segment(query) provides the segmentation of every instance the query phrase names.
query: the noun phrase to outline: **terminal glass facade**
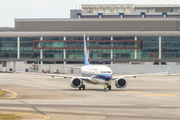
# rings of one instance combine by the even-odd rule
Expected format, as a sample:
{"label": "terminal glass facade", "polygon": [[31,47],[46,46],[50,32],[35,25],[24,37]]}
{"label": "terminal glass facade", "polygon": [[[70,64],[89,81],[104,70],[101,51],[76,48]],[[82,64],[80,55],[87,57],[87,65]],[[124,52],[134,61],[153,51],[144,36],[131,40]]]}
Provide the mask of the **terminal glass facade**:
{"label": "terminal glass facade", "polygon": [[[77,37],[66,37],[66,40],[83,40],[83,37],[81,36]],[[87,37],[86,38],[87,40]]]}
{"label": "terminal glass facade", "polygon": [[63,52],[64,54],[63,49],[43,49],[43,59],[57,59],[58,61],[58,59],[62,60],[63,58]]}
{"label": "terminal glass facade", "polygon": [[135,53],[133,49],[113,49],[113,58],[116,59],[134,59],[135,55]]}
{"label": "terminal glass facade", "polygon": [[0,37],[0,59],[17,59],[17,37]]}
{"label": "terminal glass facade", "polygon": [[137,37],[137,41],[138,40],[142,41],[142,48],[137,50],[137,59],[147,59],[154,60],[159,59],[159,37]]}
{"label": "terminal glass facade", "polygon": [[109,49],[89,49],[89,59],[110,59],[111,54],[111,50]]}
{"label": "terminal glass facade", "polygon": [[[91,50],[92,49],[102,49],[104,48],[113,49],[117,48],[122,49],[132,49],[139,48],[140,46],[139,42],[141,41],[133,41],[135,40],[127,41],[107,41],[101,40],[97,41],[93,40],[95,41],[89,41],[86,43],[88,48],[89,46]],[[34,42],[34,45],[35,49],[41,48],[42,46],[42,49],[50,49],[48,48],[55,49],[64,49],[64,46],[67,50],[67,48],[71,49],[75,48],[79,48],[83,49],[84,45],[83,41],[70,41],[72,42],[68,41],[48,41],[40,42],[42,41],[38,41]]]}
{"label": "terminal glass facade", "polygon": [[[135,54],[135,50],[133,49],[113,49],[113,59],[134,59]],[[122,46],[131,47],[137,47],[137,43],[133,42],[124,42],[124,44],[120,43],[119,44],[115,44],[115,46],[124,47]],[[113,41],[124,40],[134,40],[134,37],[113,37]]]}
{"label": "terminal glass facade", "polygon": [[113,37],[113,40],[134,40],[134,37]]}
{"label": "terminal glass facade", "polygon": [[[135,49],[137,49],[137,59],[142,60],[140,59],[151,60],[159,60],[159,37],[137,37],[137,42],[134,37],[113,37],[113,40],[111,41],[111,37],[92,37],[90,36],[87,42],[87,46],[89,50],[89,59],[111,59],[111,49],[112,53],[113,59],[119,60],[124,59],[135,59]],[[42,54],[43,60],[53,59],[58,61],[58,60],[62,61],[64,59],[74,60],[72,59],[82,60],[84,57],[84,51],[83,47],[84,45],[83,41],[83,37],[64,37],[60,36],[61,37],[43,37],[43,41],[40,41],[40,37],[20,37],[20,48],[19,46],[20,54],[20,59],[40,59],[40,52],[42,48]],[[161,37],[161,59],[180,59],[180,37],[171,37],[165,36],[167,37]],[[17,59],[18,45],[18,37],[0,37],[0,59]],[[33,47],[33,40],[38,40],[34,43]],[[62,40],[65,38],[68,40],[66,41]],[[71,40],[79,40],[77,41],[69,41]],[[64,56],[64,51],[65,53],[65,59]],[[52,41],[45,41],[50,40]]]}
{"label": "terminal glass facade", "polygon": [[89,40],[110,40],[111,38],[112,37],[107,37],[103,36],[105,37],[101,36],[103,37],[97,36],[98,37],[94,36],[94,38],[92,35],[90,38],[89,36]]}
{"label": "terminal glass facade", "polygon": [[40,37],[20,37],[20,59],[40,59],[40,50],[38,49],[33,49],[33,41],[36,40],[40,40]]}
{"label": "terminal glass facade", "polygon": [[82,49],[66,49],[66,59],[83,59],[84,57],[84,50]]}
{"label": "terminal glass facade", "polygon": [[43,37],[43,40],[63,40],[63,37]]}
{"label": "terminal glass facade", "polygon": [[161,37],[161,51],[162,57],[160,58],[165,59],[180,59],[180,37]]}

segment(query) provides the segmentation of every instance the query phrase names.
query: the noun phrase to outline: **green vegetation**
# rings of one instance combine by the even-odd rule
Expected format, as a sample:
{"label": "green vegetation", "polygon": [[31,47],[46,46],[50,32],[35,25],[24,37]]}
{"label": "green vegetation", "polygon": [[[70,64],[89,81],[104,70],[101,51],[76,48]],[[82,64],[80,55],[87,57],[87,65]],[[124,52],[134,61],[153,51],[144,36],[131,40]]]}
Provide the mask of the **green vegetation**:
{"label": "green vegetation", "polygon": [[11,114],[0,114],[0,119],[15,119],[20,118],[18,116]]}

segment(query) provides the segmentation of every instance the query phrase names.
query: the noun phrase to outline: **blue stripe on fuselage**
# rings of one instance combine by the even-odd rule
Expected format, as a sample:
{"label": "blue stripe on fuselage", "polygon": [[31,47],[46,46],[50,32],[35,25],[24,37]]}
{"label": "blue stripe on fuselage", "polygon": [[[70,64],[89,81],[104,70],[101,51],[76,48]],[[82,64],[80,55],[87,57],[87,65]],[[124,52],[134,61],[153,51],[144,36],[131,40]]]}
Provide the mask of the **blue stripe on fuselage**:
{"label": "blue stripe on fuselage", "polygon": [[98,79],[106,81],[110,81],[112,78],[112,74],[110,75],[97,75],[95,76],[97,80]]}
{"label": "blue stripe on fuselage", "polygon": [[95,74],[85,73],[81,73],[82,76],[87,76],[91,77],[92,76],[94,78],[106,81],[110,81],[112,78],[112,74]]}

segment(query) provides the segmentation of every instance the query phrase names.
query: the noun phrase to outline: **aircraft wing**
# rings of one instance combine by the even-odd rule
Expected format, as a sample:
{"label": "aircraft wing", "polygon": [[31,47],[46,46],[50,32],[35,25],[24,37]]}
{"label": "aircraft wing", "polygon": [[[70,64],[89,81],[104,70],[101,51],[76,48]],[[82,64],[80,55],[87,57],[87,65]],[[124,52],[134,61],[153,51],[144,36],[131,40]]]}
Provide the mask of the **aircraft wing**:
{"label": "aircraft wing", "polygon": [[141,76],[153,75],[160,74],[170,74],[166,72],[162,72],[158,73],[154,73],[142,74],[132,75],[118,76],[112,78],[115,79],[119,77],[125,78],[134,77],[135,78]]}
{"label": "aircraft wing", "polygon": [[90,77],[86,77],[78,76],[64,75],[58,74],[50,74],[38,73],[40,74],[36,73],[34,74],[39,75],[43,75],[55,77],[59,77],[70,78],[81,78],[82,80],[89,81],[90,79]]}
{"label": "aircraft wing", "polygon": [[81,67],[74,66],[64,65],[62,66],[64,67],[77,69],[81,69]]}
{"label": "aircraft wing", "polygon": [[161,74],[169,74],[170,76],[169,71],[172,64],[171,63],[167,71],[166,72],[152,73],[143,74],[131,75],[119,76],[113,77],[113,80],[119,78],[117,77],[127,78],[132,77],[137,78],[135,77],[142,76],[152,75]]}

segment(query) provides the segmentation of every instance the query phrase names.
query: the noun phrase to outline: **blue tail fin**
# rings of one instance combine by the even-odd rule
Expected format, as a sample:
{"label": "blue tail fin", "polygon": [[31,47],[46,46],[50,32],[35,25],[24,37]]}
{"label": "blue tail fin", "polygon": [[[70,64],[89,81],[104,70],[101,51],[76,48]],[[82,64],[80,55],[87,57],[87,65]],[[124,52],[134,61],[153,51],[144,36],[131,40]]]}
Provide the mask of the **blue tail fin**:
{"label": "blue tail fin", "polygon": [[84,65],[89,65],[89,63],[87,57],[87,50],[86,45],[85,34],[83,34],[84,40]]}

